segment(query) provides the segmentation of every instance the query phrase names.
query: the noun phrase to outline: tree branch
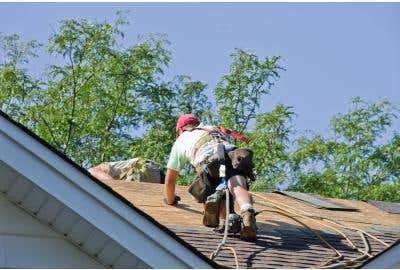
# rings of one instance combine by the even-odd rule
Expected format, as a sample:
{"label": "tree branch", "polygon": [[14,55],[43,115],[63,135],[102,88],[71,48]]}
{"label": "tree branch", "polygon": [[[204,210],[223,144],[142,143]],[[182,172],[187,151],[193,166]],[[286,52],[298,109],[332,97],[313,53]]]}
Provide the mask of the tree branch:
{"label": "tree branch", "polygon": [[73,119],[75,115],[76,103],[76,99],[77,85],[75,71],[74,62],[72,58],[72,44],[70,44],[69,52],[68,55],[70,62],[72,70],[73,86],[72,108],[71,112],[70,119],[68,119],[69,125],[68,129],[67,138],[64,149],[63,148],[63,153],[66,154],[69,146],[70,141],[72,136],[73,128]]}
{"label": "tree branch", "polygon": [[[256,102],[254,102],[254,104],[246,118],[244,122],[242,123],[244,124],[238,132],[241,133],[245,130],[252,116],[253,115],[254,115],[256,107],[257,107]],[[253,93],[258,91],[264,84],[264,82],[261,82],[257,87],[257,85],[253,87],[254,88],[250,91]],[[255,100],[257,100],[258,96],[256,93]]]}

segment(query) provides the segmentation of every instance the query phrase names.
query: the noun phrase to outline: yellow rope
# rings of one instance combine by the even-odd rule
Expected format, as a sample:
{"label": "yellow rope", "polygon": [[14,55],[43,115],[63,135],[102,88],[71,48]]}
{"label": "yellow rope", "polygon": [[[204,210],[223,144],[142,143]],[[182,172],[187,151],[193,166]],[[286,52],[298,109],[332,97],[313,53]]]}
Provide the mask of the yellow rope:
{"label": "yellow rope", "polygon": [[[348,267],[353,265],[357,262],[369,257],[373,257],[370,253],[370,247],[365,236],[366,235],[388,247],[389,245],[377,237],[358,228],[349,225],[345,225],[327,218],[316,216],[300,209],[296,209],[283,203],[277,202],[255,193],[249,192],[254,196],[264,200],[267,204],[260,202],[255,202],[261,205],[271,206],[276,208],[279,210],[262,210],[259,212],[267,211],[279,214],[287,217],[295,221],[305,227],[311,232],[322,242],[328,247],[335,252],[335,257],[320,265],[319,267],[327,268],[340,267]],[[336,232],[342,236],[354,250],[356,250],[362,254],[354,259],[341,262],[336,262],[343,259],[344,256],[323,237],[320,234],[305,223],[295,217],[304,218],[310,221],[319,224],[319,225],[330,229]],[[226,241],[228,229],[229,205],[229,191],[226,189],[226,218],[224,236],[220,244],[214,252],[210,254],[210,259],[214,259],[222,249],[227,249],[232,252],[235,260],[236,268],[239,268],[238,258],[234,248],[225,246],[226,245]],[[365,247],[364,251],[357,247],[347,235],[340,230],[320,221],[324,221],[346,229],[358,231],[363,241]],[[296,212],[301,212],[304,214],[299,214]]]}
{"label": "yellow rope", "polygon": [[[329,263],[333,261],[337,261],[343,258],[343,255],[336,249],[323,237],[316,231],[303,222],[286,212],[281,210],[268,210],[268,212],[277,213],[287,217],[297,222],[302,225],[315,235],[315,236],[329,248],[335,252],[335,257],[329,260],[327,263]],[[257,202],[259,204],[264,205],[263,203]],[[326,264],[325,262],[324,265]]]}
{"label": "yellow rope", "polygon": [[336,221],[333,221],[329,219],[325,218],[323,218],[324,221],[335,224],[344,228],[349,228],[353,230],[361,232],[366,235],[379,242],[387,247],[391,246],[377,237],[361,229],[348,225],[344,225]]}
{"label": "yellow rope", "polygon": [[[344,225],[336,221],[323,217],[319,217],[300,209],[296,209],[290,206],[283,203],[277,202],[270,199],[264,197],[264,196],[251,192],[250,193],[254,196],[260,198],[268,202],[269,202],[276,207],[285,211],[294,214],[298,214],[287,210],[287,208],[291,209],[297,212],[302,212],[305,216],[307,218],[313,219],[317,219],[325,221],[347,229],[358,231],[359,231],[379,242],[387,247],[391,246],[373,235],[361,229],[348,225]],[[281,205],[280,207],[275,204]],[[286,207],[284,208],[281,207]]]}
{"label": "yellow rope", "polygon": [[[346,266],[353,265],[357,261],[361,260],[367,257],[373,257],[370,253],[370,248],[368,243],[365,237],[367,235],[381,243],[385,245],[389,245],[378,238],[358,228],[353,227],[344,225],[330,220],[326,218],[319,217],[312,215],[305,211],[299,209],[295,209],[285,204],[276,202],[265,197],[254,193],[250,193],[254,196],[262,199],[274,207],[280,209],[279,214],[282,211],[287,213],[284,215],[293,219],[293,216],[288,216],[289,213],[295,216],[302,218],[306,218],[320,225],[331,229],[337,232],[345,238],[351,247],[361,253],[361,255],[355,259],[340,263],[339,262],[340,266]],[[333,227],[323,223],[314,219],[317,219],[334,224],[343,228],[356,230],[361,236],[365,247],[364,251],[354,245],[354,244],[344,233],[337,229]],[[327,268],[331,268],[328,266],[336,266],[336,264],[326,265],[338,259],[335,258],[320,266],[326,266]],[[287,209],[293,209],[305,213],[305,215],[300,215]],[[262,205],[264,205],[259,202],[255,202]],[[303,226],[307,227],[304,223]],[[334,252],[337,252],[336,248]],[[316,233],[313,231],[314,235]]]}
{"label": "yellow rope", "polygon": [[[359,250],[353,242],[346,234],[339,230],[331,226],[318,221],[308,217],[296,214],[291,213],[293,212],[288,212],[287,210],[287,212],[292,214],[295,216],[302,218],[307,218],[311,221],[320,225],[324,227],[326,227],[336,232],[342,236],[354,250]],[[260,202],[255,202],[258,203]],[[278,208],[281,209],[283,208]],[[275,205],[274,207],[276,207]]]}

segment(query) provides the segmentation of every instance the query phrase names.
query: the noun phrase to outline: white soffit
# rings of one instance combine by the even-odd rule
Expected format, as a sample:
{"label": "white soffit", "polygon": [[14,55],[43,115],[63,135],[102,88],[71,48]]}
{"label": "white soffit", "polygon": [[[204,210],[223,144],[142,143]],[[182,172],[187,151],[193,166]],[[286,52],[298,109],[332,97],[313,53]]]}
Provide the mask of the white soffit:
{"label": "white soffit", "polygon": [[[165,231],[122,201],[58,155],[21,129],[0,115],[0,160],[44,191],[51,195],[68,208],[72,209],[75,213],[97,227],[97,228],[148,265],[155,268],[210,268],[211,266],[206,260],[180,243]],[[33,188],[27,184],[26,189]],[[64,215],[74,215],[69,212]]]}

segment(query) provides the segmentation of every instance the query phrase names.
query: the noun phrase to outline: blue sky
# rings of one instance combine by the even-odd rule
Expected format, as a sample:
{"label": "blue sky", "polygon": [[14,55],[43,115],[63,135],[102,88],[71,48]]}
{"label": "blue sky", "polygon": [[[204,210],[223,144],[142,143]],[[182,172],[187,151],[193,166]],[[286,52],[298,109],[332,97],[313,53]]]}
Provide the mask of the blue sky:
{"label": "blue sky", "polygon": [[[297,115],[294,121],[295,126],[301,131],[309,129],[326,135],[329,128],[329,121],[334,114],[348,111],[350,99],[357,96],[363,97],[370,101],[376,101],[386,98],[400,105],[400,3],[313,3],[309,4],[289,3],[255,3],[251,4],[207,3],[156,4],[124,3],[117,4],[101,3],[0,3],[0,32],[7,34],[17,33],[26,39],[35,39],[45,44],[50,33],[57,28],[58,20],[83,17],[99,20],[113,20],[117,10],[130,10],[129,17],[131,25],[126,28],[125,44],[134,44],[138,35],[154,32],[167,34],[173,56],[173,61],[168,71],[168,75],[188,74],[192,79],[207,82],[211,90],[223,74],[227,73],[230,61],[229,54],[236,48],[248,49],[261,57],[279,55],[283,57],[282,63],[288,71],[282,73],[271,94],[262,100],[262,111],[269,111],[277,103],[293,106]],[[36,72],[41,69],[51,61],[48,57],[40,57],[30,68]],[[400,125],[398,120],[394,128],[400,131]]]}

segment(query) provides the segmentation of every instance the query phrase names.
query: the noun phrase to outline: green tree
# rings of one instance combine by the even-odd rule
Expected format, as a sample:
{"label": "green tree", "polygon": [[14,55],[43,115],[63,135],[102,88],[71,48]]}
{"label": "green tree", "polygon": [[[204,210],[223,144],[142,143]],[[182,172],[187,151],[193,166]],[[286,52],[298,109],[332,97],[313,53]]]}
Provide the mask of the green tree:
{"label": "green tree", "polygon": [[[259,190],[264,190],[267,188],[274,188],[277,184],[283,180],[286,172],[289,141],[289,135],[292,131],[291,122],[293,113],[290,107],[286,107],[280,104],[278,105],[269,112],[260,112],[259,108],[262,97],[269,94],[275,82],[279,77],[279,72],[285,69],[279,65],[280,57],[277,56],[261,59],[254,54],[237,48],[231,55],[232,60],[229,73],[223,76],[214,91],[218,108],[218,117],[222,125],[248,135],[250,139],[249,146],[239,142],[235,143],[240,147],[247,147],[253,150],[254,154],[254,162],[257,179],[252,185],[252,189]],[[255,119],[255,128],[249,128],[250,124]]]}
{"label": "green tree", "polygon": [[400,162],[399,134],[394,134],[388,143],[382,143],[383,137],[386,133],[387,128],[391,126],[399,110],[386,100],[376,103],[368,103],[357,97],[352,103],[353,107],[348,113],[335,116],[331,122],[333,135],[330,139],[317,135],[310,138],[302,137],[297,140],[297,147],[291,156],[292,173],[290,189],[305,192],[317,193],[332,197],[359,199],[395,200],[400,201]]}
{"label": "green tree", "polygon": [[[146,108],[142,106],[146,102],[146,97],[141,93],[146,86],[152,83],[163,73],[162,68],[167,66],[170,58],[169,53],[165,48],[166,42],[162,37],[152,36],[145,37],[135,45],[125,49],[116,41],[124,36],[120,27],[127,23],[121,15],[114,23],[95,23],[84,20],[67,20],[60,23],[59,30],[50,37],[48,48],[48,52],[56,57],[61,56],[65,63],[50,66],[46,82],[41,83],[41,87],[29,88],[22,78],[15,78],[18,82],[13,85],[23,85],[20,89],[10,88],[6,84],[2,84],[5,88],[2,93],[12,97],[18,97],[24,95],[25,101],[17,101],[13,103],[16,108],[24,114],[17,119],[27,125],[42,137],[79,163],[87,166],[107,160],[127,158],[130,154],[128,150],[133,140],[132,130],[140,126],[143,116],[146,112]],[[30,54],[26,52],[23,45],[18,46],[8,46],[6,55],[10,55],[20,61]],[[9,75],[6,79],[9,85],[14,83]],[[2,74],[7,74],[7,67],[2,67]],[[11,106],[3,101],[2,106]],[[5,42],[10,38],[3,38]],[[34,44],[29,44],[32,49]]]}
{"label": "green tree", "polygon": [[[269,94],[283,69],[280,65],[280,57],[260,58],[256,55],[237,48],[231,55],[232,60],[228,73],[223,76],[212,92],[215,98],[216,110],[211,108],[212,98],[207,93],[207,84],[181,75],[169,80],[165,78],[164,72],[171,60],[168,43],[163,35],[155,34],[143,36],[126,48],[119,43],[125,38],[122,29],[128,22],[121,13],[114,22],[94,22],[83,19],[61,21],[56,32],[50,36],[47,53],[58,59],[58,64],[47,67],[45,79],[40,80],[29,74],[26,65],[36,57],[37,50],[42,46],[35,41],[24,41],[17,35],[5,36],[0,34],[0,109],[30,128],[37,134],[80,164],[87,167],[104,161],[125,159],[136,156],[152,159],[162,164],[166,164],[170,150],[175,139],[175,123],[180,114],[187,113],[197,114],[205,123],[219,124],[243,133],[251,138],[248,146],[236,141],[237,147],[247,147],[253,150],[256,176],[257,180],[252,185],[253,190],[277,189],[282,183],[289,184],[289,189],[343,198],[389,200],[400,201],[400,133],[388,134],[387,130],[397,116],[398,109],[387,101],[368,103],[359,98],[353,100],[353,106],[349,112],[335,116],[331,122],[332,136],[326,138],[320,135],[302,136],[293,141],[295,130],[292,124],[294,112],[292,107],[279,104],[268,111],[260,109],[261,99]],[[178,183],[187,184],[193,180],[193,174],[187,166]]]}
{"label": "green tree", "polygon": [[231,55],[232,61],[229,73],[223,76],[214,91],[216,101],[218,108],[218,115],[221,121],[222,125],[237,130],[235,131],[244,132],[248,126],[249,122],[256,117],[260,104],[261,99],[264,95],[269,94],[274,83],[279,77],[279,71],[284,69],[279,64],[280,57],[277,56],[270,58],[261,59],[256,55],[237,48]]}
{"label": "green tree", "polygon": [[[47,81],[47,87],[36,92],[34,99],[39,101],[28,109],[29,118],[37,120],[32,124],[33,129],[69,156],[73,157],[77,162],[89,165],[112,159],[121,159],[129,157],[127,150],[133,140],[132,130],[140,126],[141,117],[145,110],[142,105],[144,101],[141,93],[142,89],[155,80],[162,72],[162,68],[169,63],[169,52],[164,48],[165,42],[162,38],[150,37],[139,41],[139,43],[125,49],[117,42],[118,38],[124,38],[120,27],[127,23],[121,16],[113,23],[95,23],[84,20],[70,20],[62,21],[59,30],[51,36],[48,48],[50,54],[63,56],[64,64],[51,66]],[[94,152],[100,155],[94,156]]]}
{"label": "green tree", "polygon": [[166,164],[167,160],[175,138],[175,124],[177,119],[181,114],[188,113],[194,114],[207,121],[210,117],[211,111],[211,105],[207,97],[204,92],[207,86],[203,83],[198,81],[191,81],[190,77],[186,76],[178,76],[172,81],[152,86],[147,90],[145,94],[148,98],[148,102],[146,106],[147,112],[143,119],[147,130],[141,139],[140,137],[132,147],[131,152],[133,156],[142,156],[156,161],[162,164]]}
{"label": "green tree", "polygon": [[[50,36],[46,52],[60,59],[62,63],[48,67],[47,78],[42,82],[34,80],[22,66],[27,63],[29,58],[35,56],[35,49],[39,46],[35,41],[23,42],[17,35],[0,37],[4,60],[0,68],[1,91],[0,96],[1,109],[30,128],[55,147],[86,167],[105,161],[128,158],[134,155],[148,157],[164,163],[174,140],[174,123],[179,114],[191,112],[203,116],[209,116],[210,104],[203,92],[206,87],[204,83],[193,81],[187,76],[178,76],[171,81],[162,82],[161,79],[170,61],[170,54],[167,48],[168,42],[163,35],[152,34],[141,37],[136,44],[125,48],[118,42],[124,38],[122,27],[128,23],[121,12],[115,22],[94,22],[83,19],[61,21],[56,32]],[[145,135],[140,134],[143,129]]]}
{"label": "green tree", "polygon": [[35,50],[41,46],[35,41],[24,42],[18,35],[4,36],[0,34],[0,86],[0,109],[14,118],[17,119],[21,118],[24,110],[22,109],[29,105],[29,94],[37,89],[41,86],[41,83],[30,76],[25,67],[31,59],[37,57]]}
{"label": "green tree", "polygon": [[294,114],[291,107],[286,107],[280,103],[272,111],[257,115],[256,119],[255,128],[249,132],[250,141],[248,147],[254,151],[254,171],[257,176],[256,180],[252,185],[252,189],[257,190],[275,189],[279,184],[286,180],[287,175],[289,168],[289,157],[290,135],[294,132],[294,128],[291,125],[292,119]]}

